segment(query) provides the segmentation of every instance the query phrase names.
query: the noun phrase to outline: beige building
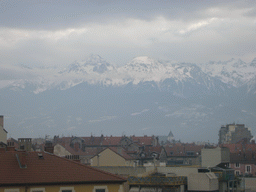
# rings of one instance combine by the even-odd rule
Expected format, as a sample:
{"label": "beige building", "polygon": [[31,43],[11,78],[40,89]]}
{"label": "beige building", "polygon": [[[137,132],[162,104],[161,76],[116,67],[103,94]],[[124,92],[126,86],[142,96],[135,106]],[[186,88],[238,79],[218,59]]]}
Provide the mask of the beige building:
{"label": "beige building", "polygon": [[126,153],[124,149],[119,147],[119,148],[114,147],[110,147],[105,149],[96,155],[91,158],[91,166],[134,166],[134,159]]}
{"label": "beige building", "polygon": [[228,148],[222,148],[219,147],[215,148],[206,148],[202,149],[201,153],[202,163],[202,167],[214,167],[220,164],[221,163],[229,163],[230,161],[230,152]]}
{"label": "beige building", "polygon": [[60,144],[56,144],[54,147],[54,154],[61,157],[64,157],[68,155],[72,155],[65,147]]}
{"label": "beige building", "polygon": [[1,143],[7,144],[7,132],[4,128],[4,116],[0,116],[0,143],[3,142]]}
{"label": "beige building", "polygon": [[187,183],[188,187],[188,191],[217,191],[219,190],[219,186],[218,179],[214,173],[210,172],[208,173],[195,173],[189,174]]}

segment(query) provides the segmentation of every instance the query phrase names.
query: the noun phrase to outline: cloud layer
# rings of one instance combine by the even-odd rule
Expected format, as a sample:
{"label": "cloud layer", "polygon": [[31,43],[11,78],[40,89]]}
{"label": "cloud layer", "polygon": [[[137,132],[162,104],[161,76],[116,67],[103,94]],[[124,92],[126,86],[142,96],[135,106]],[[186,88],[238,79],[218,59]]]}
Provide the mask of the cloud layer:
{"label": "cloud layer", "polygon": [[150,57],[189,62],[206,62],[210,60],[226,60],[232,57],[239,58],[249,62],[256,56],[256,50],[255,46],[256,40],[256,8],[255,1],[138,1],[61,1],[41,1],[1,1],[0,16],[2,18],[0,26],[0,65],[12,65],[16,64],[57,66],[68,65],[74,61],[83,59],[92,53],[99,54],[113,64],[123,65],[134,57],[142,55],[146,55]]}

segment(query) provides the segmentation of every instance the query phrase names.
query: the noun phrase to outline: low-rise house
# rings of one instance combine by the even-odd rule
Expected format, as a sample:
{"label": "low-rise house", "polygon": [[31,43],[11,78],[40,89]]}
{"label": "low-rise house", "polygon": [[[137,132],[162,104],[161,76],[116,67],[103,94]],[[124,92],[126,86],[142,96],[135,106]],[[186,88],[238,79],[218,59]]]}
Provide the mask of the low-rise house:
{"label": "low-rise house", "polygon": [[137,154],[135,154],[136,156],[137,161],[138,159],[138,164],[142,166],[165,166],[166,164],[167,154],[164,147],[162,146],[155,146],[157,147],[149,146],[142,146]]}
{"label": "low-rise house", "polygon": [[88,137],[63,137],[61,138],[55,135],[54,140],[53,139],[54,144],[67,143],[73,148],[78,148],[84,150],[86,149],[84,148],[103,148],[101,149],[108,147],[122,147],[129,151],[131,151],[138,150],[140,146],[154,146],[154,147],[159,145],[158,140],[158,138],[154,136],[146,136],[146,135],[142,137],[133,136],[127,137],[129,136],[123,136],[119,137],[113,136],[104,136],[102,135],[99,137],[92,136]]}
{"label": "low-rise house", "polygon": [[9,138],[7,141],[7,146],[12,147],[13,147],[17,150],[19,148],[19,144],[17,140],[13,138]]}
{"label": "low-rise house", "polygon": [[197,145],[193,143],[174,143],[170,145],[166,145],[165,148],[167,155],[167,160],[166,164],[171,166],[172,165],[200,165],[201,163],[201,149],[205,148],[204,147],[204,145]]}
{"label": "low-rise house", "polygon": [[126,153],[126,152],[123,148],[119,147],[108,147],[110,148],[106,148],[91,158],[91,166],[135,166],[135,159]]}
{"label": "low-rise house", "polygon": [[247,142],[249,141],[244,139],[234,144],[222,144],[221,146],[228,148],[229,148],[230,152],[230,160],[229,167],[235,170],[235,174],[239,176],[256,176],[256,146],[255,142]]}
{"label": "low-rise house", "polygon": [[67,158],[68,159],[74,160],[83,164],[87,164],[90,165],[90,161],[91,157],[98,153],[100,149],[94,148],[90,148],[83,150],[79,148],[72,148],[69,144],[65,144],[64,143],[60,144],[57,144],[54,146],[53,153],[58,156]]}
{"label": "low-rise house", "polygon": [[229,167],[235,170],[235,174],[238,176],[256,176],[256,155],[255,153],[247,152],[242,152],[238,153],[231,153],[230,156],[230,160]]}
{"label": "low-rise house", "polygon": [[6,151],[6,149],[1,149],[0,154],[0,192],[23,192],[21,191],[36,192],[56,191],[61,192],[109,192],[107,191],[116,192],[123,192],[123,185],[126,180],[122,177],[93,168],[55,155],[44,152],[13,151]]}

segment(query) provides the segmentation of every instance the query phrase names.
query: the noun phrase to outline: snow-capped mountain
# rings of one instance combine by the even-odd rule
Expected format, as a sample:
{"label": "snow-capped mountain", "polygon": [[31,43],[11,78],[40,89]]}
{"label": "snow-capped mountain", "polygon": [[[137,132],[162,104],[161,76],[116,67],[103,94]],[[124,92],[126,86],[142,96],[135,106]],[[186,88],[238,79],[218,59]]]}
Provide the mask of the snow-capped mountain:
{"label": "snow-capped mountain", "polygon": [[223,62],[219,61],[220,62],[215,62],[213,61],[206,64],[203,64],[199,65],[204,72],[213,77],[215,77],[221,80],[222,82],[233,85],[233,86],[238,87],[242,86],[254,78],[255,78],[256,72],[256,58],[250,63],[246,63],[244,62],[240,59],[237,60],[233,59]]}
{"label": "snow-capped mountain", "polygon": [[67,68],[60,72],[61,73],[66,73],[64,72],[73,73],[78,73],[87,74],[96,73],[101,74],[115,69],[116,68],[108,63],[108,62],[98,55],[93,55],[92,53],[89,58],[83,61],[77,62],[79,61],[76,61],[67,67]]}
{"label": "snow-capped mountain", "polygon": [[83,61],[76,61],[64,69],[59,70],[59,71],[46,68],[30,68],[22,66],[18,69],[13,68],[7,72],[11,73],[20,74],[8,81],[6,79],[0,80],[0,88],[3,87],[9,86],[24,88],[25,84],[33,84],[35,88],[34,93],[38,93],[55,88],[65,90],[84,82],[92,85],[115,86],[125,86],[129,84],[137,85],[149,82],[154,82],[154,86],[157,86],[159,90],[173,89],[174,86],[178,89],[185,89],[184,83],[189,83],[195,86],[200,86],[207,90],[216,89],[221,90],[232,87],[238,88],[242,86],[247,86],[249,91],[252,91],[254,82],[253,80],[256,75],[256,58],[250,63],[246,63],[239,59],[237,60],[233,59],[222,62],[214,62],[214,61],[204,64],[178,63],[174,63],[170,61],[162,61],[153,59],[146,56],[135,57],[132,61],[123,66],[117,67],[112,65],[98,55],[91,55],[89,58]]}
{"label": "snow-capped mountain", "polygon": [[[32,137],[41,134],[81,134],[88,135],[92,133],[99,134],[112,134],[116,133],[121,135],[124,131],[128,134],[167,134],[170,128],[177,137],[188,141],[199,140],[209,133],[211,139],[217,140],[218,130],[220,125],[237,121],[241,123],[246,123],[250,126],[255,125],[256,107],[256,59],[249,63],[233,59],[221,62],[211,62],[203,64],[181,63],[169,61],[157,60],[146,56],[136,57],[125,65],[117,67],[112,65],[98,55],[91,55],[87,60],[75,62],[63,69],[53,68],[43,68],[20,66],[10,66],[0,67],[0,113],[7,116],[7,128],[12,127],[16,133],[27,133],[21,137]],[[12,130],[7,131],[14,134]]]}

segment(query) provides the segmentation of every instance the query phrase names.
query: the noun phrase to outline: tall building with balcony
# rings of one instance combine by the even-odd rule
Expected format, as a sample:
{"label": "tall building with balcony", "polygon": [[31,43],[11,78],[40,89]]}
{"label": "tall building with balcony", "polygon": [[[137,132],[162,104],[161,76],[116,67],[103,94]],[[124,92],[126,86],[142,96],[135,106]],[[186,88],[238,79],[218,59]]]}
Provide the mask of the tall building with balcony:
{"label": "tall building with balcony", "polygon": [[219,144],[227,144],[236,143],[243,139],[251,140],[253,137],[250,130],[243,124],[228,124],[226,125],[221,127],[219,131]]}

